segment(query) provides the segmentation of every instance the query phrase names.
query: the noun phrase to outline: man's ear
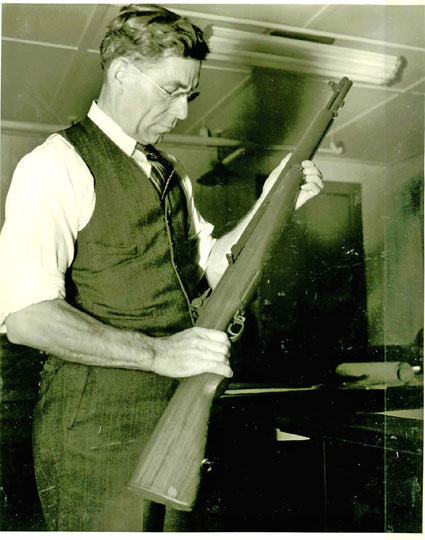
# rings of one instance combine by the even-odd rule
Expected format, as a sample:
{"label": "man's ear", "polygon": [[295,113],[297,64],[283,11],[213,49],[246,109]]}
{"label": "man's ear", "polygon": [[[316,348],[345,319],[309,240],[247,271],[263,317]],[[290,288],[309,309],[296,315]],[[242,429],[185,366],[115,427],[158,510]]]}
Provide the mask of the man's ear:
{"label": "man's ear", "polygon": [[116,92],[122,92],[123,88],[127,85],[129,80],[132,76],[129,63],[125,58],[119,57],[112,61],[108,68],[106,76],[108,83]]}

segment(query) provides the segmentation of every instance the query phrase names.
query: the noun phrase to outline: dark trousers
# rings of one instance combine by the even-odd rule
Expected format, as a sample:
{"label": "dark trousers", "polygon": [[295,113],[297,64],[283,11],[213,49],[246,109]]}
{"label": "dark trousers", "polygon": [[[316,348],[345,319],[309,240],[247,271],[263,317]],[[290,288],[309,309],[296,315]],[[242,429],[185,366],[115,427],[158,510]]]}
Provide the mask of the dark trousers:
{"label": "dark trousers", "polygon": [[150,373],[119,369],[97,368],[65,362],[51,357],[46,364],[42,377],[41,391],[34,418],[34,457],[37,485],[48,531],[140,531],[183,530],[186,514],[142,499],[128,490],[126,484],[135,468],[142,449],[177,385],[177,381]]}

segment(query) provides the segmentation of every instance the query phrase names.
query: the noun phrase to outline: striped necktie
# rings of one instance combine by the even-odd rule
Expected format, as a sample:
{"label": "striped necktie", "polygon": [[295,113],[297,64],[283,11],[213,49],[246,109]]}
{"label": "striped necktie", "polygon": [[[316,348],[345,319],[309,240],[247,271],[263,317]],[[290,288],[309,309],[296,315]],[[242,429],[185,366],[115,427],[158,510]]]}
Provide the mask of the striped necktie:
{"label": "striped necktie", "polygon": [[160,194],[163,195],[166,188],[174,172],[172,165],[162,157],[160,153],[151,145],[144,145],[141,143],[136,143],[136,150],[144,153],[151,165],[150,179],[157,188]]}

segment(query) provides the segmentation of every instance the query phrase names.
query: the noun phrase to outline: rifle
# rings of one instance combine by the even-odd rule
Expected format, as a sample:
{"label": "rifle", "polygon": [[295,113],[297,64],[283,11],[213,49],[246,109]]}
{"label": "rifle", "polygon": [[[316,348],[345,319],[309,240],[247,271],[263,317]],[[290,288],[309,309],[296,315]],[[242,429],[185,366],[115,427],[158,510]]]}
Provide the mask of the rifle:
{"label": "rifle", "polygon": [[[243,309],[250,302],[258,286],[266,256],[280,236],[294,208],[302,180],[301,161],[312,158],[331,126],[345,97],[352,85],[351,81],[344,77],[337,83],[331,82],[332,95],[322,110],[318,113],[301,139],[284,168],[238,241],[228,255],[229,265],[215,289],[200,310],[196,326],[227,331],[234,339],[243,329]],[[129,489],[150,500],[171,506],[180,510],[190,511],[195,502],[205,450],[210,410],[213,399],[223,391],[227,383],[225,378],[215,374],[205,373],[184,379],[179,385],[161,417],[141,455],[139,462],[128,484]]]}

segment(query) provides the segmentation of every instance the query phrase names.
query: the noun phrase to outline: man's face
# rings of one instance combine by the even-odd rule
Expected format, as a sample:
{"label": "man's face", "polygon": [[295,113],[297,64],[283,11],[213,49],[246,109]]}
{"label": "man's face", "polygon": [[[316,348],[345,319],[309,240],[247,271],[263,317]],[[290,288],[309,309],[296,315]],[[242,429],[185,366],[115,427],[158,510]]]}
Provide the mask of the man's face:
{"label": "man's face", "polygon": [[[115,103],[115,120],[127,134],[144,144],[154,144],[159,142],[163,136],[174,128],[178,120],[182,120],[187,117],[188,105],[186,93],[193,91],[198,85],[201,63],[195,59],[174,57],[161,58],[154,64],[144,67],[139,63],[135,66],[129,61],[124,68],[126,72],[125,81]],[[169,98],[166,92],[181,95],[176,99]],[[161,91],[154,83],[166,91]]]}

